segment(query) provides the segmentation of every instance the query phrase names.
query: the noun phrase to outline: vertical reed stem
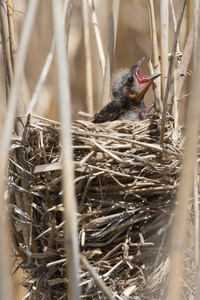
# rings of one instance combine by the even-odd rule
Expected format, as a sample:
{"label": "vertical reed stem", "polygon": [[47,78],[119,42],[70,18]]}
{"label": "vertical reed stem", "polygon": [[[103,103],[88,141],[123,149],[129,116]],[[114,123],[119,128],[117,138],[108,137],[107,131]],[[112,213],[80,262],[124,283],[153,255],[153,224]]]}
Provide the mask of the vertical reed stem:
{"label": "vertical reed stem", "polygon": [[[15,72],[11,86],[8,101],[8,106],[7,113],[1,139],[0,148],[1,165],[0,172],[0,227],[1,231],[0,238],[0,281],[0,299],[13,300],[12,289],[12,283],[9,272],[10,271],[9,254],[9,230],[7,212],[5,205],[4,192],[5,184],[4,180],[8,159],[9,148],[11,135],[13,129],[15,113],[17,104],[18,97],[18,93],[20,88],[20,79],[24,68],[28,45],[31,34],[31,32],[34,22],[38,4],[39,0],[29,0],[28,6],[25,18],[19,46],[18,53],[16,60]],[[3,1],[1,1],[0,4],[1,6]]]}
{"label": "vertical reed stem", "polygon": [[86,0],[82,0],[82,11],[83,21],[84,41],[85,56],[86,70],[86,99],[88,112],[91,114],[93,113],[93,93],[92,74],[92,69],[91,52],[90,33],[89,27],[88,8],[88,3]]}
{"label": "vertical reed stem", "polygon": [[200,103],[199,99],[200,91],[200,85],[196,83],[200,82],[200,36],[198,31],[197,49],[195,59],[194,78],[193,76],[192,92],[187,112],[187,121],[186,119],[187,133],[185,143],[184,157],[182,167],[182,171],[180,177],[180,183],[177,195],[178,202],[175,216],[174,220],[174,224],[172,238],[171,260],[171,264],[169,286],[169,300],[180,300],[180,290],[181,278],[183,267],[183,257],[185,241],[186,231],[187,233],[188,209],[189,200],[192,193],[192,181],[194,177],[194,169],[196,165],[197,151],[198,131],[200,115]]}
{"label": "vertical reed stem", "polygon": [[63,161],[63,178],[64,194],[63,201],[65,209],[64,212],[65,224],[64,228],[65,234],[65,242],[68,260],[67,261],[67,270],[69,282],[68,285],[68,298],[72,300],[76,300],[80,299],[80,291],[78,273],[79,257],[77,232],[76,213],[76,203],[74,185],[73,163],[72,150],[72,141],[70,129],[71,121],[70,92],[68,67],[65,43],[65,37],[62,19],[62,0],[51,0],[53,24],[55,39],[56,55],[57,69],[57,79],[59,103],[59,110],[61,125],[61,137]]}
{"label": "vertical reed stem", "polygon": [[111,77],[111,72],[112,74],[114,56],[116,40],[119,10],[120,0],[112,0],[112,4],[110,20],[109,32],[107,49],[106,60],[106,66],[104,78],[103,83],[103,87],[101,99],[101,107],[108,103],[110,97]]}
{"label": "vertical reed stem", "polygon": [[161,34],[160,38],[161,44],[161,73],[162,71],[161,80],[161,94],[163,100],[164,98],[165,92],[167,79],[168,71],[168,55],[169,49],[168,51],[169,27],[169,0],[161,0],[160,3],[160,14]]}
{"label": "vertical reed stem", "polygon": [[[160,66],[158,50],[157,36],[156,23],[155,18],[154,5],[153,0],[148,0],[149,21],[150,23],[151,42],[152,50],[153,72],[156,73],[160,73]],[[155,81],[155,89],[154,89],[156,97],[155,104],[156,110],[160,112],[162,111],[161,92],[161,86],[160,84],[161,80],[159,76]]]}

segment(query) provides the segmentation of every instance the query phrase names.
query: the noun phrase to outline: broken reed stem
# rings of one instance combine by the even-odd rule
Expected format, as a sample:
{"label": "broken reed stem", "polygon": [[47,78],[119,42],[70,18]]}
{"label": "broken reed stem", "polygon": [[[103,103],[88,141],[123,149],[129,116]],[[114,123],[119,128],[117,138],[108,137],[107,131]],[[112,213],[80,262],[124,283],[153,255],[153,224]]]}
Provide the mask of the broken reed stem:
{"label": "broken reed stem", "polygon": [[94,268],[90,265],[87,259],[81,254],[80,253],[80,258],[82,262],[86,268],[92,276],[95,282],[100,289],[106,297],[106,299],[113,300],[115,300],[114,299],[109,289],[104,282],[99,276],[96,272]]}
{"label": "broken reed stem", "polygon": [[93,0],[88,0],[88,4],[90,8],[92,23],[95,35],[99,57],[102,73],[102,74],[104,78],[105,70],[105,57],[102,42],[100,33],[99,29],[98,22],[95,9],[94,2]]}
{"label": "broken reed stem", "polygon": [[198,130],[200,114],[200,104],[199,100],[200,90],[200,85],[196,83],[200,81],[200,32],[198,32],[198,41],[195,62],[194,74],[192,88],[192,92],[189,104],[187,110],[187,118],[186,122],[187,132],[185,141],[184,160],[183,158],[182,168],[180,176],[180,183],[179,188],[177,194],[177,207],[175,215],[173,229],[172,238],[171,259],[171,263],[169,285],[169,300],[180,300],[181,282],[180,278],[182,274],[183,266],[183,255],[185,247],[185,243],[186,231],[188,220],[188,205],[192,190],[192,181],[194,177],[194,170],[197,166],[197,146],[198,136],[199,130]]}
{"label": "broken reed stem", "polygon": [[112,73],[114,57],[116,40],[117,32],[118,21],[119,11],[120,0],[112,0],[111,16],[110,17],[109,31],[107,48],[106,61],[105,74],[103,80],[103,86],[102,91],[100,108],[101,108],[106,105],[109,101],[110,96],[111,80],[111,73]]}
{"label": "broken reed stem", "polygon": [[183,0],[183,5],[179,15],[177,26],[177,28],[175,32],[174,39],[170,61],[168,74],[165,92],[164,97],[163,108],[162,119],[161,128],[161,132],[160,143],[162,147],[164,143],[164,131],[166,118],[167,110],[167,103],[170,90],[171,81],[172,79],[172,75],[174,64],[175,57],[177,44],[180,33],[180,30],[184,13],[187,0]]}
{"label": "broken reed stem", "polygon": [[88,11],[88,1],[82,0],[81,2],[82,12],[83,24],[84,44],[85,55],[86,75],[86,97],[87,109],[90,114],[93,114],[93,85],[92,80],[93,82],[92,75],[92,70],[91,51],[90,32],[89,24]]}
{"label": "broken reed stem", "polygon": [[80,294],[81,294],[78,275],[79,257],[76,216],[76,205],[74,181],[73,161],[72,150],[72,140],[70,131],[71,119],[70,110],[71,112],[70,102],[71,98],[70,94],[69,79],[67,59],[65,44],[65,37],[62,21],[62,0],[57,1],[51,0],[52,11],[52,15],[55,38],[57,69],[57,78],[59,102],[59,109],[61,124],[61,139],[62,145],[63,167],[63,175],[62,180],[64,189],[63,200],[65,209],[64,212],[64,218],[66,221],[64,225],[65,241],[65,245],[67,252],[68,259],[67,268],[68,280],[69,278],[68,293],[69,299],[76,300],[80,299]]}
{"label": "broken reed stem", "polygon": [[[153,72],[151,72],[152,74],[155,73],[160,73],[160,69],[159,54],[158,50],[157,33],[155,17],[154,5],[153,0],[148,0],[148,6],[149,18],[150,28],[151,40],[152,54]],[[156,111],[162,112],[161,91],[161,83],[160,85],[161,80],[159,76],[155,81],[154,90],[156,98],[155,101],[155,105]]]}
{"label": "broken reed stem", "polygon": [[169,49],[168,45],[169,33],[169,0],[161,0],[160,3],[160,18],[161,30],[160,43],[161,54],[160,52],[161,60],[161,74],[162,72],[161,79],[161,94],[162,100],[164,99],[166,88],[166,84],[168,72],[168,53]]}

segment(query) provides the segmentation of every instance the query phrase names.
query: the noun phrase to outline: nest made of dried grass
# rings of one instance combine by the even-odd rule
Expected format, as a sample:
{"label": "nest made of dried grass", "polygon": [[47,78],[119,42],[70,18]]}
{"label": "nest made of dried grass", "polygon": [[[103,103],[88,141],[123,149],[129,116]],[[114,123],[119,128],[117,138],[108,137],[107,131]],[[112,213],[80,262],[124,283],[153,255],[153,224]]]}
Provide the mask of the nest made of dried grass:
{"label": "nest made of dried grass", "polygon": [[[160,133],[160,119],[148,119],[140,122],[118,121],[101,124],[94,124],[89,121],[77,121],[72,124],[76,197],[78,210],[78,227],[80,250],[109,288],[117,299],[164,299],[166,292],[166,281],[169,270],[169,237],[172,225],[172,217],[175,204],[175,195],[178,182],[182,155],[180,147],[181,135],[175,141],[173,133],[173,122],[167,120],[165,125],[164,148],[159,145]],[[32,117],[26,124],[22,138],[13,137],[10,155],[7,181],[10,195],[11,211],[11,220],[13,232],[12,240],[15,254],[19,267],[26,271],[27,277],[23,283],[27,288],[29,295],[26,299],[67,299],[67,286],[66,269],[67,259],[64,244],[63,220],[62,215],[64,208],[62,202],[62,159],[60,141],[60,125],[56,122],[40,119],[36,120]],[[88,299],[105,299],[103,293],[98,287],[83,264],[79,269],[81,279],[82,297]]]}

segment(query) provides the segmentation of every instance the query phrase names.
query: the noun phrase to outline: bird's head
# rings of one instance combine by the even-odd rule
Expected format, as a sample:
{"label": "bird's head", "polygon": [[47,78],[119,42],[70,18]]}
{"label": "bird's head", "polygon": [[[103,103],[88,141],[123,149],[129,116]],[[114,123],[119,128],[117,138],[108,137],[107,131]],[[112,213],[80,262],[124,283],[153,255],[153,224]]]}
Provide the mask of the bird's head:
{"label": "bird's head", "polygon": [[126,69],[120,70],[114,75],[113,80],[112,92],[115,99],[121,99],[123,98],[131,100],[139,104],[140,104],[143,98],[149,87],[157,77],[158,77],[162,74],[157,74],[145,76],[141,76],[139,75],[140,71],[140,66],[144,58],[143,58],[135,64],[131,69]]}

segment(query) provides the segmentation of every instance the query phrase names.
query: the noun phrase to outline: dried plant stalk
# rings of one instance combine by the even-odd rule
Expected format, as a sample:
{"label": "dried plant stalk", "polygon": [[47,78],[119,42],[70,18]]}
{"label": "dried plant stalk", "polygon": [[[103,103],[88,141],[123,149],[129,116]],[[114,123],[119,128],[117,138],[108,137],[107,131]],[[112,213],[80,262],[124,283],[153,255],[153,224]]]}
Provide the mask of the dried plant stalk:
{"label": "dried plant stalk", "polygon": [[161,0],[160,3],[160,12],[161,32],[160,38],[161,60],[161,73],[162,71],[161,80],[161,89],[162,101],[163,100],[165,95],[166,87],[168,72],[168,54],[169,50],[168,46],[169,32],[169,0]]}
{"label": "dried plant stalk", "polygon": [[[154,7],[153,0],[148,0],[148,6],[150,25],[151,40],[152,52],[152,53],[153,73],[160,73],[160,64],[158,51],[157,34],[156,26],[155,17]],[[160,112],[162,111],[161,92],[161,80],[159,76],[155,81],[155,85],[154,90],[156,97],[155,104],[156,110]]]}
{"label": "dried plant stalk", "polygon": [[200,218],[199,208],[200,210],[199,203],[199,181],[198,176],[199,178],[198,172],[198,168],[197,170],[198,164],[196,164],[194,172],[194,212],[195,210],[194,217],[194,245],[195,249],[194,253],[195,267],[195,285],[196,295],[196,299],[199,299],[200,297],[200,284],[199,286],[200,278],[199,268],[200,260],[199,254],[200,252],[200,246],[199,242],[200,230],[200,221],[199,216]]}
{"label": "dried plant stalk", "polygon": [[[9,96],[8,101],[8,108],[0,144],[1,165],[0,174],[0,183],[1,199],[4,200],[4,180],[7,163],[8,154],[10,142],[11,133],[13,129],[14,119],[17,102],[18,93],[19,89],[19,82],[22,71],[24,67],[30,34],[34,21],[38,3],[38,1],[30,1],[25,19],[25,23],[22,32],[21,41],[19,46],[18,55],[16,62],[15,72],[14,77],[12,82]],[[0,235],[0,261],[1,269],[0,292],[0,298],[12,300],[12,287],[11,280],[9,274],[9,265],[8,258],[9,248],[8,246],[9,228],[5,214],[5,205],[4,201],[0,201],[0,214],[2,214],[0,217],[0,227],[3,234]],[[2,2],[1,7],[2,9]]]}
{"label": "dried plant stalk", "polygon": [[191,58],[193,53],[193,32],[194,30],[193,25],[190,30],[188,38],[184,49],[180,64],[179,65],[177,71],[177,84],[178,82],[177,91],[177,99],[179,99],[183,86],[183,84],[186,78],[186,76]]}
{"label": "dried plant stalk", "polygon": [[108,41],[106,59],[106,64],[105,73],[103,81],[103,86],[101,98],[101,107],[105,106],[108,102],[110,97],[111,79],[111,72],[112,74],[114,56],[117,32],[118,19],[119,11],[120,0],[112,0],[112,4],[110,20],[109,31]]}
{"label": "dried plant stalk", "polygon": [[93,113],[93,86],[92,81],[93,83],[92,73],[92,69],[91,52],[90,33],[89,23],[88,12],[88,2],[84,0],[82,0],[81,4],[82,6],[83,27],[84,39],[85,60],[86,66],[86,99],[88,112],[91,114]]}
{"label": "dried plant stalk", "polygon": [[10,45],[9,31],[8,24],[7,12],[7,8],[6,4],[2,1],[1,2],[0,8],[1,24],[1,31],[2,43],[4,51],[3,50],[4,57],[5,73],[7,80],[7,91],[8,91],[12,81],[13,75],[13,69],[11,52]]}
{"label": "dried plant stalk", "polygon": [[191,195],[191,190],[192,182],[194,175],[194,168],[197,162],[196,158],[197,150],[198,130],[200,114],[200,104],[198,100],[198,96],[200,93],[200,85],[195,83],[200,81],[200,34],[198,37],[198,47],[196,52],[195,61],[194,77],[193,81],[191,99],[187,111],[187,121],[186,119],[187,133],[185,143],[184,160],[183,158],[182,170],[180,178],[180,185],[179,190],[177,196],[178,200],[178,204],[175,217],[174,224],[172,240],[171,259],[171,269],[169,287],[169,299],[180,299],[180,278],[182,274],[183,264],[183,257],[185,236],[188,220],[188,205],[189,199]]}
{"label": "dried plant stalk", "polygon": [[170,58],[170,62],[167,80],[166,84],[166,88],[164,96],[163,108],[162,119],[161,133],[160,142],[162,146],[163,146],[164,139],[163,141],[164,134],[164,130],[166,118],[167,110],[167,104],[170,91],[170,87],[172,78],[172,74],[173,70],[175,57],[177,44],[178,42],[183,16],[185,10],[186,2],[188,1],[184,0],[183,3],[181,11],[180,11],[178,20],[177,27],[174,37],[174,39],[171,56]]}
{"label": "dried plant stalk", "polygon": [[65,45],[65,38],[62,21],[62,1],[56,1],[52,0],[52,16],[54,29],[56,50],[57,70],[58,91],[59,99],[59,110],[62,127],[61,134],[62,147],[63,165],[63,178],[64,194],[63,201],[65,208],[64,215],[65,221],[65,230],[66,246],[68,257],[68,262],[67,267],[69,283],[69,299],[80,299],[80,292],[78,275],[79,255],[77,237],[77,227],[75,213],[76,215],[76,204],[73,179],[74,181],[71,141],[70,125],[71,121],[70,108],[70,94],[69,79]]}
{"label": "dried plant stalk", "polygon": [[90,7],[92,22],[96,39],[98,52],[99,53],[99,57],[102,73],[102,74],[104,78],[105,70],[105,57],[104,53],[103,48],[101,37],[99,29],[98,22],[95,9],[94,2],[93,0],[88,0],[89,7]]}
{"label": "dried plant stalk", "polygon": [[10,42],[11,48],[12,64],[14,67],[14,62],[17,49],[17,47],[15,35],[15,29],[13,17],[14,11],[13,5],[13,1],[11,0],[7,0],[8,17],[9,27],[10,38],[11,44]]}
{"label": "dried plant stalk", "polygon": [[82,255],[80,257],[82,262],[90,273],[94,279],[96,283],[103,292],[103,293],[106,297],[108,300],[112,300],[114,299],[110,291],[107,287],[104,282],[98,275],[95,271],[94,269],[89,263],[86,258]]}

